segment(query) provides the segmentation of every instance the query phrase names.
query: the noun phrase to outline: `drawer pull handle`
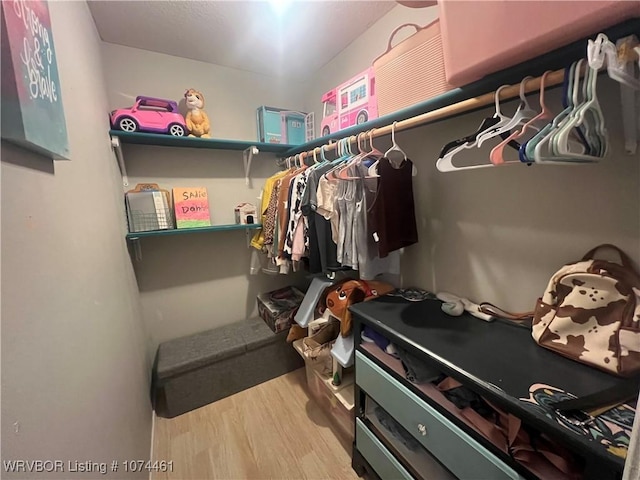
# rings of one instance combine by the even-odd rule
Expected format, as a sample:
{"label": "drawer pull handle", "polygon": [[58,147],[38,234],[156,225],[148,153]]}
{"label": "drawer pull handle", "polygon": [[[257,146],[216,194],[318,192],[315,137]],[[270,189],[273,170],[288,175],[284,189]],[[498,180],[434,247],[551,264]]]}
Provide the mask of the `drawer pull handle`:
{"label": "drawer pull handle", "polygon": [[422,424],[418,424],[418,429],[420,433],[422,436],[426,436],[427,432],[426,426]]}

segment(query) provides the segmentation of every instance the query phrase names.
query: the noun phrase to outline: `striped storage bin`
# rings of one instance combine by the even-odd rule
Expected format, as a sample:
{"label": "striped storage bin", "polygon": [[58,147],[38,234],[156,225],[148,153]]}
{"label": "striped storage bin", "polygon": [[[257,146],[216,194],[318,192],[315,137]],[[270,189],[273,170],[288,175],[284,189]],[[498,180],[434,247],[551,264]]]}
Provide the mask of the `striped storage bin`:
{"label": "striped storage bin", "polygon": [[[404,24],[396,28],[392,33],[390,37],[387,50],[374,61],[379,116],[391,113],[441,94],[454,88],[448,84],[446,80],[442,42],[439,19],[423,27],[413,24]],[[395,35],[404,27],[413,27],[417,32],[393,47],[392,43]]]}

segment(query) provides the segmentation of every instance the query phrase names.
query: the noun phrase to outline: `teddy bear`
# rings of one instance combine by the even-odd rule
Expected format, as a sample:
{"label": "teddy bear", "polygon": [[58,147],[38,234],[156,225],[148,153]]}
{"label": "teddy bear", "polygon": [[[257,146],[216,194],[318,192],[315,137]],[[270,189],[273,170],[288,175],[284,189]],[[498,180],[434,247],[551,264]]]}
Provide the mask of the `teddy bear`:
{"label": "teddy bear", "polygon": [[211,138],[209,133],[210,129],[210,122],[206,113],[203,109],[204,105],[204,97],[202,93],[194,89],[188,89],[184,95],[188,112],[185,118],[187,127],[190,132],[189,136],[194,137]]}

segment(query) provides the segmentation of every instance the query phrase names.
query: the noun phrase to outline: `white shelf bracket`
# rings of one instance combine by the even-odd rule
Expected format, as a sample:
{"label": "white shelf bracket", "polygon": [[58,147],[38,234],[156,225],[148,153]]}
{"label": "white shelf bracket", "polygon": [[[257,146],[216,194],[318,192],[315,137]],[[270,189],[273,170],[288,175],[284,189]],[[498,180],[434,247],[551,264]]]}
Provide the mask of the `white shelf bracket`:
{"label": "white shelf bracket", "polygon": [[247,187],[251,187],[250,174],[251,163],[253,158],[253,155],[257,155],[259,153],[259,149],[255,146],[251,146],[243,151],[243,159],[245,174],[245,182]]}
{"label": "white shelf bracket", "polygon": [[115,136],[111,136],[111,146],[115,153],[118,163],[122,178],[123,184],[125,187],[129,186],[128,176],[126,170],[120,141],[119,137]]}
{"label": "white shelf bracket", "polygon": [[142,260],[142,251],[139,237],[134,237],[136,238],[130,238],[129,240],[134,253],[134,257],[137,262],[138,260],[138,262]]}

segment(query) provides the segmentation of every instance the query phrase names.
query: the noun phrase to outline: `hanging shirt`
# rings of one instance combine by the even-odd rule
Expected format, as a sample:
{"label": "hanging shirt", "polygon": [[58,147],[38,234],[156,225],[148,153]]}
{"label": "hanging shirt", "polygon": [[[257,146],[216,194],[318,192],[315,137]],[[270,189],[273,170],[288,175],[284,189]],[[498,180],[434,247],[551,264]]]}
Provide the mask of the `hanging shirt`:
{"label": "hanging shirt", "polygon": [[272,189],[266,212],[264,216],[263,227],[262,227],[264,238],[264,245],[269,246],[273,245],[274,239],[274,232],[276,219],[277,209],[278,191],[279,193],[280,180],[277,180],[276,183]]}
{"label": "hanging shirt", "polygon": [[278,227],[276,231],[278,236],[274,236],[274,245],[277,245],[278,257],[282,254],[284,247],[288,217],[288,202],[290,190],[290,185],[291,181],[299,171],[295,170],[296,171],[291,171],[285,176],[281,180],[278,196],[277,211],[277,221]]}
{"label": "hanging shirt", "polygon": [[290,196],[288,206],[288,215],[287,228],[285,236],[284,252],[290,259],[292,254],[294,239],[294,233],[296,230],[301,218],[301,209],[302,197],[307,185],[308,168],[304,168],[306,169],[293,178],[290,185]]}
{"label": "hanging shirt", "polygon": [[346,201],[347,181],[339,181],[338,184],[335,202],[335,208],[338,214],[338,236],[336,252],[336,260],[344,266],[344,253],[347,231],[347,212]]}
{"label": "hanging shirt", "polygon": [[341,268],[336,259],[336,246],[331,237],[331,228],[329,222],[322,216],[316,213],[317,207],[317,192],[318,182],[321,176],[333,167],[329,163],[318,166],[309,173],[307,181],[307,187],[303,195],[303,199],[301,207],[303,214],[307,216],[309,236],[309,269],[311,273],[324,273],[330,271],[334,271]]}
{"label": "hanging shirt", "polygon": [[358,269],[360,278],[364,280],[372,280],[381,274],[388,273],[396,275],[400,273],[400,251],[390,252],[386,258],[379,258],[378,245],[370,231],[369,221],[377,191],[378,178],[367,178],[367,167],[361,164],[358,168],[361,179],[355,204],[356,212],[354,219],[354,243],[357,247]]}
{"label": "hanging shirt", "polygon": [[264,234],[265,232],[264,227],[266,220],[266,216],[274,187],[278,181],[288,173],[287,171],[282,171],[268,178],[265,182],[262,193],[260,209],[260,222],[263,226],[254,236],[251,241],[251,246],[259,250],[261,250],[264,244]]}
{"label": "hanging shirt", "polygon": [[373,211],[376,223],[379,256],[385,258],[391,252],[418,242],[417,226],[416,225],[412,183],[412,162],[408,159],[404,161],[399,168],[393,167],[387,158],[381,158],[378,164],[378,174],[379,174],[377,195],[373,205]]}
{"label": "hanging shirt", "polygon": [[339,180],[331,178],[329,179],[325,174],[318,179],[317,196],[317,213],[321,215],[326,219],[330,221],[332,232],[332,239],[337,245],[338,241],[338,216],[339,218],[338,212],[335,208],[335,203],[337,192],[338,182]]}

